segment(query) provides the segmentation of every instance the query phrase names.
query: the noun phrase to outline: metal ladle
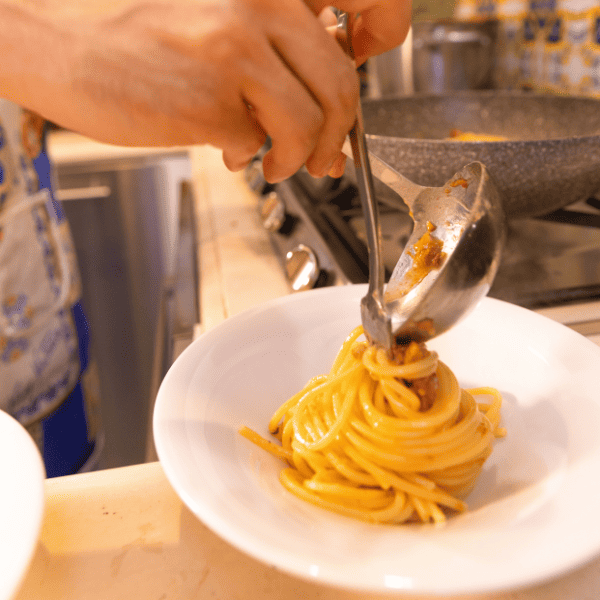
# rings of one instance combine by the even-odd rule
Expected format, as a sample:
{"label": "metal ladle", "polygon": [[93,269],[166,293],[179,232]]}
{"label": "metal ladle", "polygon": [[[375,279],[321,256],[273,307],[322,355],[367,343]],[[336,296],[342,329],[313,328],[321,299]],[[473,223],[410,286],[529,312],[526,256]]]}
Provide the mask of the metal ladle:
{"label": "metal ladle", "polygon": [[[367,295],[361,300],[361,317],[365,333],[372,342],[390,350],[396,343],[408,340],[426,341],[446,331],[466,315],[489,290],[498,268],[505,237],[505,219],[501,197],[485,166],[477,161],[462,168],[442,187],[426,187],[415,184],[367,150],[361,108],[359,103],[357,119],[342,150],[355,164],[357,184],[364,214],[369,254],[369,285]],[[413,231],[384,291],[385,277],[384,266],[381,258],[379,218],[373,183],[373,174],[397,193],[409,208],[414,222]],[[435,240],[441,251],[441,265],[420,274],[415,262],[424,257],[417,248],[426,235]],[[338,38],[349,55],[353,57],[348,34],[353,19],[344,12],[338,16]]]}

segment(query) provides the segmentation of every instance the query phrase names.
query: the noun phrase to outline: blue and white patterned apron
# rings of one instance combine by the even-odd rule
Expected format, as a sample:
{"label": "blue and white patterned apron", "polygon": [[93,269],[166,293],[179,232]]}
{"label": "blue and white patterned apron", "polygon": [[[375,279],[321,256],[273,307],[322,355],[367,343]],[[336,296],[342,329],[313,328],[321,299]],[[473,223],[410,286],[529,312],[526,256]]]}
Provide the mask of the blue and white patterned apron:
{"label": "blue and white patterned apron", "polygon": [[88,355],[89,341],[88,325],[80,302],[81,286],[71,234],[61,206],[54,198],[52,172],[44,144],[44,122],[40,117],[0,98],[0,408],[14,416],[31,434],[42,453],[48,477],[70,474],[93,468],[100,451],[101,437],[98,425],[98,377]]}

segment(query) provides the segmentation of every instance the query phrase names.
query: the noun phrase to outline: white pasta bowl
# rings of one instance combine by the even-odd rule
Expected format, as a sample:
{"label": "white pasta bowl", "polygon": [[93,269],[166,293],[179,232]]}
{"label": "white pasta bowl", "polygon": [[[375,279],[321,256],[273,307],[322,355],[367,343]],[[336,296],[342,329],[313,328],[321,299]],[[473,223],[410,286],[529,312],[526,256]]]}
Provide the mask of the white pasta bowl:
{"label": "white pasta bowl", "polygon": [[327,373],[344,339],[360,321],[360,301],[367,288],[361,285],[321,289],[284,297],[231,318],[199,338],[178,358],[160,386],[154,413],[154,435],[159,458],[168,479],[189,509],[220,537],[247,554],[292,575],[331,586],[365,592],[404,592],[438,594],[480,593],[509,589],[539,582],[572,570],[600,553],[600,441],[599,348],[572,330],[524,309],[494,299],[484,299],[461,323],[429,344],[456,375],[462,387],[494,386],[503,394],[503,422],[508,435],[498,442],[467,502],[469,511],[452,517],[443,525],[372,525],[328,512],[299,499],[284,489],[277,478],[284,464],[237,433],[244,424],[268,438],[267,423],[277,407],[316,374]]}
{"label": "white pasta bowl", "polygon": [[9,600],[14,599],[26,575],[36,550],[44,516],[44,490],[45,472],[43,460],[37,446],[28,431],[15,419],[0,409],[0,596],[0,600]]}

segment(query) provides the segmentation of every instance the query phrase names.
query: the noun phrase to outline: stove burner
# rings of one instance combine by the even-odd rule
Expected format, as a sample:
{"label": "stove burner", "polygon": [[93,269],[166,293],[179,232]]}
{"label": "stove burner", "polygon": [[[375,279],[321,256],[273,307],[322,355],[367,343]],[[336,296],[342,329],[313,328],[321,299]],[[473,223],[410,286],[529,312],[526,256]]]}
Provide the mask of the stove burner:
{"label": "stove burner", "polygon": [[590,198],[585,201],[572,206],[571,208],[563,209],[559,209],[547,215],[539,217],[537,219],[566,224],[577,225],[585,227],[589,227],[600,228],[600,200],[596,198]]}
{"label": "stove burner", "polygon": [[[516,220],[509,222],[507,242],[499,270],[489,295],[532,309],[600,298],[600,199],[592,198],[540,217]],[[351,174],[336,180],[330,178],[314,179],[304,170],[275,187],[275,192],[285,207],[288,224],[292,223],[291,230],[273,232],[272,237],[275,248],[283,260],[294,246],[301,244],[311,248],[319,264],[320,274],[317,285],[337,285],[349,283],[363,283],[368,281],[368,258],[363,214],[355,182]],[[412,231],[413,222],[406,210],[390,207],[399,205],[397,195],[394,202],[386,202],[383,195],[394,192],[376,180],[376,195],[380,200],[380,216],[382,252],[388,277],[392,271]]]}
{"label": "stove burner", "polygon": [[592,198],[534,219],[515,220],[509,223],[507,243],[500,268],[489,295],[533,309],[600,298],[600,200]]}

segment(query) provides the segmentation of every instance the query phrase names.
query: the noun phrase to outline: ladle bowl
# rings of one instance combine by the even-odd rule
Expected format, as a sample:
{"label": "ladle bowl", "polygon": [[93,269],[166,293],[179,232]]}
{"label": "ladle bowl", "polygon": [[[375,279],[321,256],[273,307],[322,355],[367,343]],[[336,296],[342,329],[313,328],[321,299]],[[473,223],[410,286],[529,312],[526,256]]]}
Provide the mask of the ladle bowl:
{"label": "ladle bowl", "polygon": [[[385,288],[380,284],[371,287],[361,306],[362,320],[366,335],[374,342],[387,348],[405,340],[426,341],[446,331],[467,314],[489,290],[498,268],[505,237],[506,221],[500,194],[485,166],[477,161],[467,165],[441,187],[425,187],[413,183],[369,151],[369,161],[372,175],[395,191],[409,208],[414,221],[413,231]],[[424,236],[431,237],[441,252],[439,266],[422,269],[418,265],[430,245],[423,246]],[[351,146],[346,142],[344,152],[352,158]],[[369,252],[379,254],[379,248],[370,245]]]}

